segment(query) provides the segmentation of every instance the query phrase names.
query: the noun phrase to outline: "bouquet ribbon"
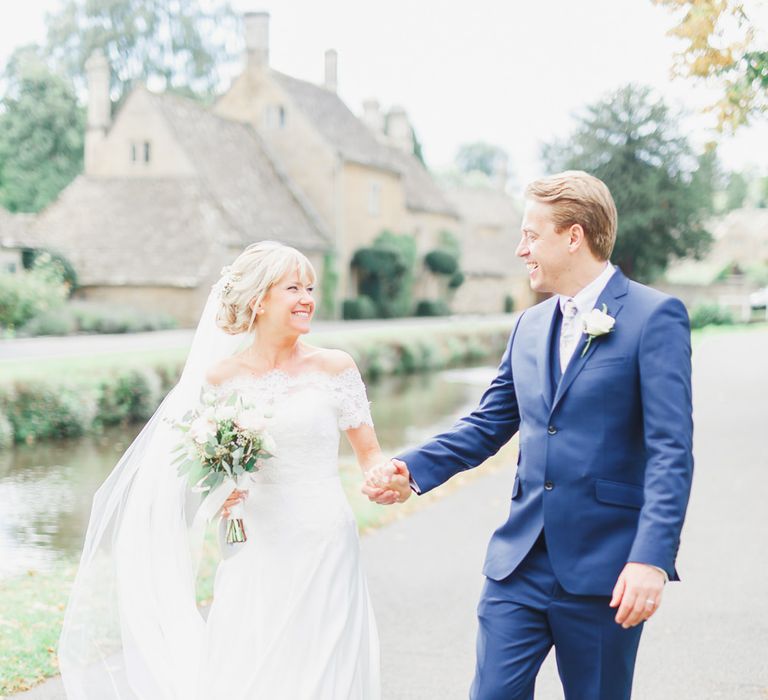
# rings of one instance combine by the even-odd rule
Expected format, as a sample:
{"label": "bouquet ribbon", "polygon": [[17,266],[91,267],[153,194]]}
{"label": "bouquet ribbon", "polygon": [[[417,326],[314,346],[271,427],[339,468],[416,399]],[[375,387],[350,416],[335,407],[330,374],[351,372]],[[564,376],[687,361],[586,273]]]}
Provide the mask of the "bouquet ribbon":
{"label": "bouquet ribbon", "polygon": [[250,473],[245,473],[235,479],[228,477],[216,488],[206,494],[196,512],[190,529],[193,571],[197,571],[200,561],[205,530],[206,526],[218,513],[234,489],[245,490],[251,479]]}

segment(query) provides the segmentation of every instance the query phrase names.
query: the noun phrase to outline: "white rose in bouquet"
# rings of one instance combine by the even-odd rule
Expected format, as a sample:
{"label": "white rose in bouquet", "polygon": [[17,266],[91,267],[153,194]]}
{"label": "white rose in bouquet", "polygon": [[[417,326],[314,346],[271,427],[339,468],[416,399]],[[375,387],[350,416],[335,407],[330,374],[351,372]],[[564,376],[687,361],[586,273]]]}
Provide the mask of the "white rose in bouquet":
{"label": "white rose in bouquet", "polygon": [[244,409],[237,414],[234,418],[234,421],[237,426],[244,430],[255,433],[264,430],[265,426],[265,420],[262,414],[254,409]]}
{"label": "white rose in bouquet", "polygon": [[226,405],[216,407],[215,413],[215,417],[216,421],[220,422],[232,420],[234,419],[236,414],[236,410],[234,406]]}
{"label": "white rose in bouquet", "polygon": [[212,437],[216,435],[217,428],[217,424],[215,420],[203,414],[193,421],[189,428],[189,433],[193,440],[199,444],[205,443]]}
{"label": "white rose in bouquet", "polygon": [[265,432],[262,436],[262,440],[261,444],[263,450],[267,452],[271,455],[274,455],[277,448],[276,444],[272,436]]}

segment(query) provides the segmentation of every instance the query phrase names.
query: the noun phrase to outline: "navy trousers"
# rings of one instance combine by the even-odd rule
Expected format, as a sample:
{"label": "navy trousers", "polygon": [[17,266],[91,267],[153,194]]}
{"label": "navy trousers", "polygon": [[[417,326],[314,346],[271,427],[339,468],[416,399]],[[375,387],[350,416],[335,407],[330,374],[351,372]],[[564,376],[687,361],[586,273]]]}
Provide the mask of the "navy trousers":
{"label": "navy trousers", "polygon": [[533,700],[536,676],[551,647],[555,647],[557,666],[567,700],[628,700],[631,695],[632,679],[642,625],[625,630],[613,620],[617,611],[609,607],[610,597],[570,595],[559,585],[550,565],[543,533],[517,570],[501,582],[487,578],[478,608],[479,621],[476,674],[470,693],[470,700]]}

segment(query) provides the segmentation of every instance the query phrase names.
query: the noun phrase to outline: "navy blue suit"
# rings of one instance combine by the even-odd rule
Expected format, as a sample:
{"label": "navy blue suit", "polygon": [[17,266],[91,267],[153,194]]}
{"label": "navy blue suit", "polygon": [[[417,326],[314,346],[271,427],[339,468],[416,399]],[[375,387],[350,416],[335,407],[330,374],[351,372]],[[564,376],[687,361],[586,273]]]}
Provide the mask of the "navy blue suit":
{"label": "navy blue suit", "polygon": [[[487,580],[480,606],[477,671],[472,698],[532,698],[535,674],[549,647],[554,643],[567,698],[628,698],[640,629],[624,630],[614,622],[607,600],[626,562],[640,562],[663,568],[671,580],[677,580],[675,561],[692,479],[692,435],[690,333],[687,311],[680,301],[627,279],[617,268],[594,307],[605,305],[616,323],[612,333],[594,339],[583,357],[584,337],[561,377],[557,353],[560,312],[556,296],[526,311],[517,319],[495,380],[482,397],[479,407],[448,430],[417,449],[401,455],[421,493],[427,492],[460,471],[473,468],[498,451],[518,430],[520,450],[509,516],[491,537],[484,568]],[[603,636],[602,649],[592,648],[584,639]],[[554,609],[567,602],[568,613],[555,619]],[[589,663],[597,667],[590,678]]]}

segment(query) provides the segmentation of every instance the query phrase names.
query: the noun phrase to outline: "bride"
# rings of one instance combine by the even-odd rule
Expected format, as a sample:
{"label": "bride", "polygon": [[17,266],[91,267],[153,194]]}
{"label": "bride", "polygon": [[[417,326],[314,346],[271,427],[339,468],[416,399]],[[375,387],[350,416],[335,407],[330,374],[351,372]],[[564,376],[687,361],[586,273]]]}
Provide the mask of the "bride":
{"label": "bride", "polygon": [[[312,294],[316,276],[309,260],[297,250],[275,242],[251,244],[222,275],[209,296],[181,378],[95,496],[80,567],[69,602],[59,647],[59,663],[69,699],[208,700],[378,700],[380,694],[378,635],[359,556],[357,528],[340,483],[337,462],[340,430],[346,433],[364,473],[386,462],[375,434],[362,379],[351,357],[342,351],[312,348],[299,340],[308,331],[316,307]],[[195,514],[200,501],[171,464],[180,433],[172,426],[198,401],[202,390],[225,402],[234,394],[259,407],[276,452],[252,478],[246,490],[233,490],[221,508],[223,516],[239,507],[248,541],[232,545],[216,571],[213,602],[205,620],[196,606],[195,577],[202,535]],[[396,478],[388,494],[389,501],[404,500],[410,493],[407,483]]]}

